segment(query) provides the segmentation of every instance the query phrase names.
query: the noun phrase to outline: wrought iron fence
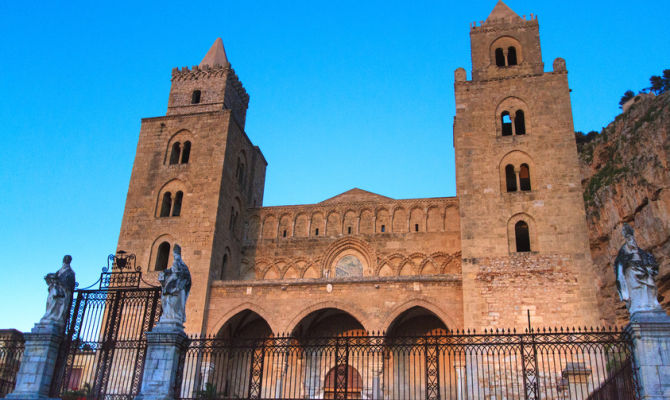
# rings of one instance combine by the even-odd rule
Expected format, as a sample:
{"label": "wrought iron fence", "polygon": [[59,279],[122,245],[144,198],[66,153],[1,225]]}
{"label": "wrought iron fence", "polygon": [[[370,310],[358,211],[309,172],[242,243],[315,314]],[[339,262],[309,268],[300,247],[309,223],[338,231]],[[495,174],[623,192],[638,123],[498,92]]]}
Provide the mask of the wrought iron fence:
{"label": "wrought iron fence", "polygon": [[67,325],[65,339],[61,346],[51,389],[51,397],[60,397],[65,400],[86,398],[93,399],[132,399],[139,393],[147,347],[146,332],[152,330],[161,313],[159,288],[150,286],[143,281],[140,268],[135,266],[135,255],[122,252],[108,256],[108,267],[104,268],[98,281],[87,288],[76,290],[70,312],[70,319]]}
{"label": "wrought iron fence", "polygon": [[0,398],[4,398],[7,394],[12,392],[16,383],[16,378],[24,351],[24,340],[21,338],[0,338]]}
{"label": "wrought iron fence", "polygon": [[636,395],[631,360],[631,340],[625,333],[615,329],[561,329],[524,332],[497,331],[480,334],[472,332],[452,332],[435,336],[391,337],[380,334],[357,336],[302,338],[286,336],[256,339],[192,338],[180,366],[176,390],[177,397],[184,399],[301,399],[310,398],[333,399],[469,399],[635,399]]}

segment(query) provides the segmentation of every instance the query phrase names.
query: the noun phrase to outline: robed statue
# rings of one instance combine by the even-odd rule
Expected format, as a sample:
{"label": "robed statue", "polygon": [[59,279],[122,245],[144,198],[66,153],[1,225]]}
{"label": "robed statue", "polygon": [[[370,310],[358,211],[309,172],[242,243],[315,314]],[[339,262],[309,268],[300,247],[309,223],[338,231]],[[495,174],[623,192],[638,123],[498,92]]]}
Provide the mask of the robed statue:
{"label": "robed statue", "polygon": [[620,249],[614,263],[617,287],[621,300],[625,302],[630,314],[642,311],[663,311],[657,299],[657,289],[654,279],[659,270],[659,265],[652,254],[640,248],[636,242],[633,228],[629,225],[624,223],[622,231],[625,242]]}
{"label": "robed statue", "polygon": [[181,247],[176,243],[173,248],[173,263],[171,267],[161,272],[158,278],[162,288],[161,294],[162,314],[158,323],[166,323],[182,325],[186,321],[185,312],[185,307],[191,286],[191,278],[189,270],[187,266],[181,258]]}
{"label": "robed statue", "polygon": [[70,306],[72,302],[73,293],[75,286],[75,274],[70,265],[72,258],[70,255],[64,255],[62,266],[57,272],[47,274],[44,278],[48,286],[48,294],[45,314],[40,321],[41,324],[51,324],[66,325],[69,316]]}

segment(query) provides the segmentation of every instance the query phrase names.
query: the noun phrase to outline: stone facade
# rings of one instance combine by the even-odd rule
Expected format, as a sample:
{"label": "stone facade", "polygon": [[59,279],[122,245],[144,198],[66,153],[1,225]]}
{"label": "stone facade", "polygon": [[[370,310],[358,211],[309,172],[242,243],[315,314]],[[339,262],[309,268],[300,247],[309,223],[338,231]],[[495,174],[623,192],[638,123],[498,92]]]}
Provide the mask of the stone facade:
{"label": "stone facade", "polygon": [[458,69],[455,74],[456,113],[454,124],[454,138],[456,157],[456,177],[460,212],[463,264],[464,321],[467,327],[518,326],[530,310],[536,325],[590,324],[599,323],[581,187],[565,61],[559,58],[553,62],[553,72],[544,72],[541,56],[537,18],[522,19],[500,2],[487,20],[471,29],[473,79],[468,81],[464,69]]}
{"label": "stone facade", "polygon": [[[543,71],[537,18],[522,19],[500,1],[485,23],[471,28],[473,70],[470,82],[464,69],[455,71],[456,116],[454,126],[458,197],[396,200],[356,188],[316,204],[262,207],[266,161],[243,131],[249,97],[229,64],[219,39],[198,67],[174,69],[167,116],[143,119],[118,247],[134,254],[150,278],[171,262],[168,249],[179,242],[192,273],[193,285],[187,307],[186,332],[228,335],[253,335],[278,333],[339,334],[354,330],[409,332],[426,332],[435,329],[526,327],[529,310],[533,325],[595,324],[599,322],[583,205],[565,62],[557,58],[552,73]],[[525,228],[527,250],[518,242]]]}

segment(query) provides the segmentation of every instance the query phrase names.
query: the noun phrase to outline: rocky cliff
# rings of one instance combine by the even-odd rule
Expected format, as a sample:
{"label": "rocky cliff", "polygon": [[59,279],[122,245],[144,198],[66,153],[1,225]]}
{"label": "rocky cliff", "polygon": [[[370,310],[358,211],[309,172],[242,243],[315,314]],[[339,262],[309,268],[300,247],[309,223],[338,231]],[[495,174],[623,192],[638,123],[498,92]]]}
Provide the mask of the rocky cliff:
{"label": "rocky cliff", "polygon": [[599,276],[600,306],[605,322],[627,323],[627,313],[616,292],[613,261],[623,241],[621,231],[622,223],[627,222],[635,228],[638,244],[653,253],[659,262],[660,270],[657,280],[660,295],[659,300],[666,310],[670,310],[670,92],[656,97],[642,97],[604,129],[589,142],[578,144],[581,164],[582,181],[589,231],[592,257]]}

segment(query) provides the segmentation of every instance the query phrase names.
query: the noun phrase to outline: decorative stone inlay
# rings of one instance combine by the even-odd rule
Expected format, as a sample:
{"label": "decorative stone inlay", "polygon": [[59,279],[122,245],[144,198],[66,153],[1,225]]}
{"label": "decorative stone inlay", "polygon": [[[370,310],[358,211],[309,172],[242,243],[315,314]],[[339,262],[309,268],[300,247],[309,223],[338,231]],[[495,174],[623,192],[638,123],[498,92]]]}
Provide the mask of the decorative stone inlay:
{"label": "decorative stone inlay", "polygon": [[339,260],[336,265],[336,277],[358,277],[363,276],[363,267],[360,260],[356,257],[352,255],[346,255]]}

